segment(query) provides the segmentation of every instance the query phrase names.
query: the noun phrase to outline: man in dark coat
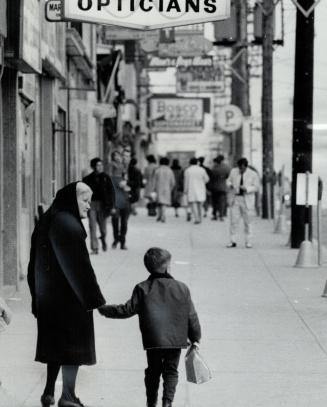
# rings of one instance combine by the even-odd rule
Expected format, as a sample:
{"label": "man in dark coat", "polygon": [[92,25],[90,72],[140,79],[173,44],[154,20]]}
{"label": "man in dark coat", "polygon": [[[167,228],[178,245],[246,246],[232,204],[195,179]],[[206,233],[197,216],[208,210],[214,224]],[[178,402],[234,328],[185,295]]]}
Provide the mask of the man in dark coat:
{"label": "man in dark coat", "polygon": [[40,219],[33,233],[30,260],[28,270],[28,281],[32,298],[32,312],[37,319],[38,333],[36,355],[35,360],[47,364],[47,381],[44,392],[41,398],[42,406],[49,406],[54,404],[54,395],[55,383],[60,367],[62,367],[63,381],[63,391],[58,407],[78,407],[83,405],[75,396],[75,382],[79,365],[91,365],[96,364],[93,317],[92,310],[100,307],[106,303],[97,282],[89,257],[85,241],[86,233],[80,218],[86,218],[90,205],[92,192],[87,185],[79,182],[70,184],[59,191],[51,207]]}
{"label": "man in dark coat", "polygon": [[110,177],[104,172],[102,159],[98,158],[95,158],[90,161],[90,165],[94,172],[83,178],[83,182],[91,188],[93,192],[91,204],[91,208],[88,215],[89,217],[89,222],[91,246],[92,254],[98,254],[99,248],[98,249],[97,226],[98,223],[103,252],[107,250],[106,236],[107,234],[107,219],[113,207],[114,199],[114,189]]}
{"label": "man in dark coat", "polygon": [[212,219],[217,221],[217,212],[221,221],[223,221],[225,216],[227,215],[227,184],[226,182],[230,173],[230,169],[228,165],[224,161],[225,159],[223,155],[219,155],[214,161],[214,165],[211,172],[211,176],[210,187],[212,195],[212,202],[213,210],[212,215],[213,215]]}
{"label": "man in dark coat", "polygon": [[138,314],[144,349],[147,353],[148,366],[145,372],[145,382],[148,407],[153,407],[157,406],[158,391],[161,374],[164,380],[163,391],[163,407],[171,407],[174,397],[178,380],[178,367],[182,348],[187,348],[189,339],[193,344],[198,344],[201,338],[201,330],[198,317],[194,307],[188,287],[183,283],[174,279],[168,272],[171,260],[171,254],[166,250],[158,248],[150,248],[144,256],[144,264],[151,275],[147,280],[140,283],[134,288],[132,297],[126,304],[117,306],[111,305],[101,307],[100,313],[110,318],[128,318]]}

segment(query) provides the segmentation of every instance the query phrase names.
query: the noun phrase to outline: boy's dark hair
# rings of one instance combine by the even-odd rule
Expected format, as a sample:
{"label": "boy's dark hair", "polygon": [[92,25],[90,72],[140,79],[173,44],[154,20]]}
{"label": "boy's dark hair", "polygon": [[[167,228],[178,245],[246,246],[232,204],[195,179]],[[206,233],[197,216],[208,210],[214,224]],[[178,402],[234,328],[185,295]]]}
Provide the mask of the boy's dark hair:
{"label": "boy's dark hair", "polygon": [[189,160],[190,165],[197,165],[198,163],[198,162],[197,158],[194,157],[190,159],[190,162]]}
{"label": "boy's dark hair", "polygon": [[90,167],[93,169],[95,169],[98,162],[102,162],[102,160],[98,157],[94,158],[90,161]]}
{"label": "boy's dark hair", "polygon": [[144,264],[147,269],[149,273],[153,273],[160,272],[161,267],[171,259],[171,254],[167,250],[155,247],[151,248],[145,253],[144,258]]}

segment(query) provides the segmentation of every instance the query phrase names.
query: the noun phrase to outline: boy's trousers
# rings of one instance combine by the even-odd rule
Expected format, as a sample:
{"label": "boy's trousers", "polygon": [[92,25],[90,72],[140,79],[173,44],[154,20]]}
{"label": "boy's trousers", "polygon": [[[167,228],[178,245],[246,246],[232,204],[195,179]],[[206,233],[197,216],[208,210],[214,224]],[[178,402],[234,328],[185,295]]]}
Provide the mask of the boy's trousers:
{"label": "boy's trousers", "polygon": [[158,391],[161,374],[163,378],[163,400],[173,401],[178,381],[178,369],[181,353],[181,349],[151,349],[146,351],[147,355],[148,366],[145,372],[145,382],[147,399],[148,403],[156,403],[158,396]]}

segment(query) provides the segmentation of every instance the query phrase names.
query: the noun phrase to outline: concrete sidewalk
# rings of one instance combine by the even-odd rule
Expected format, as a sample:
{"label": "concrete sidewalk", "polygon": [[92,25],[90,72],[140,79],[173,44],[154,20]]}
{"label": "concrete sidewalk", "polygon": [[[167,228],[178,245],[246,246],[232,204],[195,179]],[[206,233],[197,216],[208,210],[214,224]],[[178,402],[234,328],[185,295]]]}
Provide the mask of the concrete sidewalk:
{"label": "concrete sidewalk", "polygon": [[[169,216],[167,224],[160,224],[142,214],[131,218],[128,242],[129,251],[111,250],[92,259],[103,292],[108,302],[117,303],[125,302],[130,296],[134,285],[148,276],[142,263],[144,252],[151,246],[163,246],[173,253],[172,274],[189,285],[201,321],[203,332],[201,351],[213,373],[212,382],[198,386],[186,383],[183,359],[180,366],[180,379],[174,407],[282,407],[324,407],[327,402],[327,299],[321,298],[327,274],[325,269],[293,269],[297,252],[286,248],[287,236],[274,235],[272,223],[257,220],[253,249],[245,249],[241,241],[238,249],[225,249],[228,239],[228,224],[206,220],[199,227],[185,222],[184,216],[177,219]],[[138,328],[137,318],[121,321],[105,319],[95,312],[98,365],[91,367],[83,367],[79,374],[77,392],[82,401],[93,407],[134,407],[146,405],[143,380],[145,357]],[[45,366],[33,362],[35,349],[36,324],[30,313],[30,300],[24,284],[21,291],[9,303],[15,312],[15,318],[11,326],[0,334],[0,377],[3,383],[0,389],[0,407],[38,407],[45,380]],[[56,400],[60,394],[61,382],[57,385]]]}

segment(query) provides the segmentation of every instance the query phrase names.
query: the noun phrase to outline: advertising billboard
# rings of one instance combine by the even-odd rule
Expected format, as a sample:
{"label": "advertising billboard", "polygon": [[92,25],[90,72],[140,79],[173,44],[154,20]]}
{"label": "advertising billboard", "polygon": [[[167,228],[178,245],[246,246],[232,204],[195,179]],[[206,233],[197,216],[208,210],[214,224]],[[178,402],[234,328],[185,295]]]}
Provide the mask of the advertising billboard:
{"label": "advertising billboard", "polygon": [[93,23],[106,24],[145,30],[178,26],[223,20],[229,17],[230,9],[230,0],[141,0],[64,0],[64,19],[81,21]]}
{"label": "advertising billboard", "polygon": [[176,88],[178,93],[187,93],[224,92],[225,88],[224,71],[224,66],[218,62],[214,61],[211,57],[211,65],[198,66],[188,65],[190,66],[182,65],[178,66],[176,74]]}
{"label": "advertising billboard", "polygon": [[203,99],[197,98],[180,98],[158,97],[150,100],[150,106],[151,128],[152,132],[166,132],[171,133],[182,132],[200,132],[203,130],[204,122]]}

